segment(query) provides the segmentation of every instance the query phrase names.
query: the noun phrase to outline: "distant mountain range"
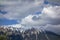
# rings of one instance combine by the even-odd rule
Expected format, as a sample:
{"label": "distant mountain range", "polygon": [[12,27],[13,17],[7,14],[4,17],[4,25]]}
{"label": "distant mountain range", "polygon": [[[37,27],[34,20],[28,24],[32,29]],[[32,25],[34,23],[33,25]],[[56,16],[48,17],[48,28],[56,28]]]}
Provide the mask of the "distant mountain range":
{"label": "distant mountain range", "polygon": [[[43,31],[43,30],[39,30],[35,28],[27,29],[27,30],[24,30],[22,29],[24,31],[18,30],[18,31],[14,27],[13,30],[10,29],[8,28],[3,28],[3,27],[0,28],[0,40],[5,40],[6,39],[6,40],[60,40],[60,35],[56,34],[57,33],[51,32],[51,31],[47,31],[45,30]],[[21,28],[20,29],[21,29]],[[2,38],[1,37],[2,37]]]}

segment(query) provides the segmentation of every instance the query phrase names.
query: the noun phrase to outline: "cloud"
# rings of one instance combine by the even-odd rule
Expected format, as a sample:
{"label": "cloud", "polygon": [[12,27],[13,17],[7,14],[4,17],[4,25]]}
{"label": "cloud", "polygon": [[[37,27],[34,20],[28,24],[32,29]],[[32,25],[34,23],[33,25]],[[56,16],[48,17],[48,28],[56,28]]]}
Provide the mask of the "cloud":
{"label": "cloud", "polygon": [[43,20],[40,16],[36,15],[29,15],[23,19],[22,20],[21,24],[28,26],[38,26],[45,25],[46,22],[47,24],[47,21]]}
{"label": "cloud", "polygon": [[60,9],[60,6],[50,6],[45,8],[44,8],[42,12],[52,18],[57,18],[55,17],[60,18],[59,14],[60,16],[60,11],[59,13]]}
{"label": "cloud", "polygon": [[56,4],[60,5],[60,0],[46,0],[49,2],[53,4],[53,3]]}
{"label": "cloud", "polygon": [[[57,28],[56,30],[54,29],[56,31],[59,27],[57,27],[58,25],[60,25],[60,6],[54,5],[48,3],[48,4],[44,4],[44,0],[15,0],[15,1],[14,0],[13,1],[12,0],[6,0],[4,1],[4,0],[1,0],[0,4],[1,3],[1,5],[4,5],[3,10],[7,12],[6,14],[0,14],[1,15],[0,18],[4,17],[3,18],[6,18],[10,20],[17,20],[19,24],[21,24],[21,25],[27,25],[27,26],[44,26],[44,27],[47,26],[47,24],[51,24],[47,27],[50,28],[49,31],[51,28]],[[47,0],[47,1],[52,3],[60,4],[60,1],[59,0]],[[37,12],[41,12],[38,15]],[[57,25],[55,27],[53,27],[53,25]],[[49,26],[51,26],[51,28]],[[36,13],[36,14],[35,14]]]}
{"label": "cloud", "polygon": [[[7,0],[1,2],[4,2],[4,3],[1,3],[2,5],[5,5],[4,9],[3,10],[7,11],[7,14],[4,14],[3,17],[7,18],[8,19],[12,20],[12,19],[18,20],[19,23],[21,23],[21,24],[26,24],[27,25],[29,24],[29,25],[46,25],[46,24],[54,24],[54,25],[60,24],[60,21],[59,20],[60,20],[60,14],[59,11],[60,11],[60,6],[52,6],[52,5],[46,5],[46,8],[45,5],[43,4],[44,3],[44,0],[19,0],[16,2],[16,0],[15,1],[14,0],[12,1],[9,0],[7,1]],[[36,15],[34,13],[36,13],[42,11],[42,13],[39,14],[39,15]],[[44,8],[41,7],[44,5]],[[8,2],[9,2],[9,3]],[[8,4],[7,3],[8,3]]]}
{"label": "cloud", "polygon": [[60,24],[60,15],[59,10],[60,12],[60,6],[47,6],[49,7],[44,7],[41,14],[37,15],[29,15],[23,19],[22,20],[22,24],[30,25],[34,25],[32,26],[37,25],[44,25],[51,24],[56,25]]}
{"label": "cloud", "polygon": [[47,27],[45,30],[51,31],[56,33],[60,35],[60,30],[59,32],[60,28],[60,25],[53,25],[47,24],[49,25],[44,26]]}
{"label": "cloud", "polygon": [[[8,13],[3,16],[5,17],[8,19],[21,19],[31,14],[33,14],[38,11],[41,11],[43,9],[39,7],[43,6],[42,5],[44,1],[45,0],[19,0],[15,1],[17,0],[14,1],[10,0],[12,1],[8,0],[4,0],[6,1],[2,0],[1,3],[1,5],[5,5],[6,6],[2,8],[5,8],[2,10],[8,11],[6,12]],[[7,16],[8,17],[6,17],[6,16]]]}
{"label": "cloud", "polygon": [[47,17],[43,19],[47,19],[48,22],[49,20],[49,24],[56,24],[54,25],[60,24],[60,20],[59,22],[60,18],[60,13],[59,12],[60,10],[60,6],[52,6],[44,8],[42,12],[44,16],[45,17]]}
{"label": "cloud", "polygon": [[29,27],[30,26],[39,27],[37,26],[44,28],[46,30],[48,30],[54,32],[58,34],[60,34],[60,30],[59,32],[60,28],[60,6],[50,6],[52,5],[44,7],[41,14],[37,15],[29,15],[22,19],[21,24],[25,25]]}
{"label": "cloud", "polygon": [[20,24],[14,24],[12,25],[3,25],[7,27],[7,26],[10,27],[20,28],[24,27]]}
{"label": "cloud", "polygon": [[0,14],[0,18],[4,18],[3,14]]}

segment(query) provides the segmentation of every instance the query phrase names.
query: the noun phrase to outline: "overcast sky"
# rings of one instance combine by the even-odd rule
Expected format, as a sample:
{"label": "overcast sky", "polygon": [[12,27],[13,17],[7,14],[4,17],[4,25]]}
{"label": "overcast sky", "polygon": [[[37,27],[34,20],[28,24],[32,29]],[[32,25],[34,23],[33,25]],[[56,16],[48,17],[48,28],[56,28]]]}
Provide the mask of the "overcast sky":
{"label": "overcast sky", "polygon": [[16,25],[20,24],[21,26],[24,25],[31,27],[32,26],[40,26],[38,27],[43,26],[45,27],[43,28],[47,28],[46,29],[60,34],[60,31],[57,30],[60,30],[60,0],[0,0],[0,25],[14,25],[14,27],[16,23]]}

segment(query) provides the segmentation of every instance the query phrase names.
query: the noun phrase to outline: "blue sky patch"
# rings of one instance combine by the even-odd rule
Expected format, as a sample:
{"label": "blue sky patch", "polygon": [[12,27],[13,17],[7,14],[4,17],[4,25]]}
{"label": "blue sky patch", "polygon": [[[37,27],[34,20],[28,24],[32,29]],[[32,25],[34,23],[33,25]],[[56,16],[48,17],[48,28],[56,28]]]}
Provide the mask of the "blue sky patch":
{"label": "blue sky patch", "polygon": [[50,3],[46,0],[44,2],[44,4],[48,4]]}
{"label": "blue sky patch", "polygon": [[0,10],[0,14],[6,14],[8,12]]}
{"label": "blue sky patch", "polygon": [[34,14],[38,15],[36,14],[41,14],[41,12],[37,12]]}
{"label": "blue sky patch", "polygon": [[17,20],[13,20],[5,19],[0,19],[0,25],[9,25],[14,24],[18,24]]}

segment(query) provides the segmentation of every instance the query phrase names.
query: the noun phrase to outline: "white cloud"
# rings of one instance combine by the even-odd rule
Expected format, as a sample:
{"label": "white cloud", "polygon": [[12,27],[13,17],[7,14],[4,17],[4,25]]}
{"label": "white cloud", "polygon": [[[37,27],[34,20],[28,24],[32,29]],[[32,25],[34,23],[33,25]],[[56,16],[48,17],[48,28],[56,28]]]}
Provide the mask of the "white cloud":
{"label": "white cloud", "polygon": [[5,6],[3,10],[7,11],[7,14],[3,15],[8,19],[21,19],[31,14],[33,14],[38,11],[41,11],[43,9],[39,7],[43,6],[42,5],[44,1],[45,0],[19,0],[15,1],[17,0],[14,1],[10,0],[12,1],[8,0],[4,0],[6,1],[2,0],[1,2],[2,3],[0,4]]}
{"label": "white cloud", "polygon": [[[46,21],[42,19],[41,18],[40,16],[36,15],[29,15],[23,19],[22,20],[21,24],[23,24],[29,26],[35,26],[44,25],[49,21]],[[36,20],[35,21],[35,19],[36,19]]]}
{"label": "white cloud", "polygon": [[36,25],[37,25],[37,23],[39,24],[41,24],[37,22],[39,22],[39,19],[38,21],[34,21],[32,18],[34,17],[34,15],[30,15],[28,16],[23,19],[22,20],[21,24],[24,24],[29,26]]}
{"label": "white cloud", "polygon": [[11,27],[18,28],[22,28],[24,27],[20,24],[15,24],[11,25],[2,25],[2,27],[7,27],[7,28]]}
{"label": "white cloud", "polygon": [[[53,28],[55,32],[56,31],[58,33],[56,30],[58,29],[58,30],[60,30],[58,29],[59,27],[58,25],[60,25],[60,6],[51,6],[51,5],[46,5],[46,8],[45,5],[43,4],[44,3],[44,0],[40,0],[38,1],[38,0],[19,0],[16,2],[16,1],[4,1],[4,4],[2,0],[2,3],[0,4],[5,5],[5,6],[3,10],[7,11],[7,14],[3,15],[5,18],[7,18],[7,19],[17,19],[20,24],[28,25],[28,26],[41,26],[41,25],[45,25],[46,26],[48,24],[52,25],[51,28],[48,25],[49,31],[50,29]],[[42,11],[42,13],[38,15],[31,15],[37,12],[39,12]],[[55,3],[55,2],[57,3],[56,1],[52,0],[51,1],[49,0],[49,2],[54,2]],[[42,7],[41,6],[44,6],[44,8],[42,9]],[[21,23],[20,23],[20,20],[22,20]],[[55,25],[55,27],[52,26]],[[58,27],[57,26],[58,26]],[[56,28],[57,28],[57,29]],[[56,30],[55,29],[56,29]]]}
{"label": "white cloud", "polygon": [[43,25],[50,24],[54,24],[55,25],[60,24],[60,20],[59,22],[60,18],[60,12],[59,14],[60,10],[60,6],[51,6],[47,7],[44,7],[41,14],[37,15],[29,15],[23,19],[22,20],[22,24],[30,25],[34,25],[32,26],[37,25]]}
{"label": "white cloud", "polygon": [[[2,15],[8,19],[17,19],[18,21],[22,19],[22,24],[25,24],[26,21],[27,24],[38,25],[51,24],[53,24],[57,22],[59,25],[60,22],[58,22],[60,19],[60,12],[59,14],[60,10],[60,6],[51,6],[51,5],[43,8],[43,11],[42,8],[40,7],[44,5],[43,4],[44,0],[27,0],[29,1],[25,0],[18,0],[17,2],[15,1],[1,1],[5,3],[1,3],[3,6],[3,4],[7,6],[2,10],[8,11],[7,12],[7,13],[8,14]],[[31,15],[38,11],[41,11],[42,10],[42,14],[41,12],[40,17],[39,15],[35,16],[37,15]],[[10,2],[9,3],[9,4],[6,3]],[[28,18],[28,22],[27,20]],[[20,3],[20,1],[21,1],[21,2]],[[38,17],[37,18],[37,16],[38,16]],[[35,20],[36,19],[38,20]]]}
{"label": "white cloud", "polygon": [[49,6],[51,7],[47,7],[43,9],[42,13],[46,14],[48,17],[55,18],[60,18],[60,11],[59,13],[60,9],[60,6]]}

